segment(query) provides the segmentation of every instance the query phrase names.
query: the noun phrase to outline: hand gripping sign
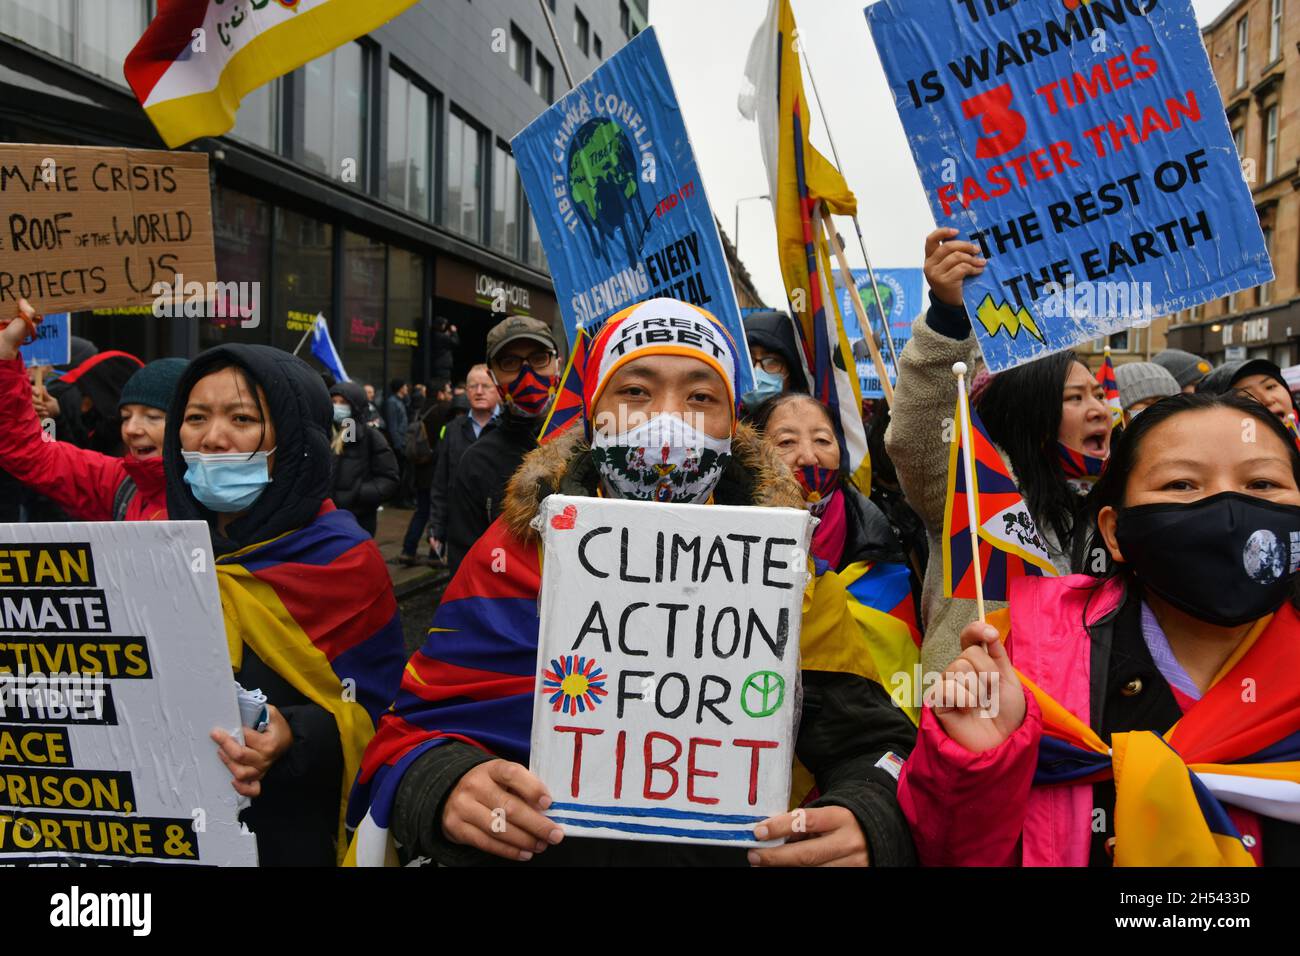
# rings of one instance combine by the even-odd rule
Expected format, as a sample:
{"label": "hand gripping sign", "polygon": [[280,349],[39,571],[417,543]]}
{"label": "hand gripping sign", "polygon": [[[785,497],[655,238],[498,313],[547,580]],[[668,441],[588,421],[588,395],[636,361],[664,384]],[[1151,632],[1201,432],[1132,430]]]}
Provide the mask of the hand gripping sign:
{"label": "hand gripping sign", "polygon": [[555,799],[548,815],[571,836],[743,846],[759,845],[752,832],[755,823],[788,810],[798,710],[801,618],[812,518],[801,510],[658,504],[552,495],[542,509],[544,549],[540,631],[530,764]]}

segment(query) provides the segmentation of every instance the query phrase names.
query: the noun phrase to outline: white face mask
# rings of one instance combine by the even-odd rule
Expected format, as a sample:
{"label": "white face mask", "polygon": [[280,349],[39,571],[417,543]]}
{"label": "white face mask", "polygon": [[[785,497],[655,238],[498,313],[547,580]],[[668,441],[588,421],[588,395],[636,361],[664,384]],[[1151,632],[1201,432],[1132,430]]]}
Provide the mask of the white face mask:
{"label": "white face mask", "polygon": [[621,435],[609,436],[597,432],[593,437],[592,455],[607,491],[613,496],[626,499],[670,503],[701,503],[711,495],[731,457],[731,438],[713,438],[694,428],[678,415],[663,413]]}

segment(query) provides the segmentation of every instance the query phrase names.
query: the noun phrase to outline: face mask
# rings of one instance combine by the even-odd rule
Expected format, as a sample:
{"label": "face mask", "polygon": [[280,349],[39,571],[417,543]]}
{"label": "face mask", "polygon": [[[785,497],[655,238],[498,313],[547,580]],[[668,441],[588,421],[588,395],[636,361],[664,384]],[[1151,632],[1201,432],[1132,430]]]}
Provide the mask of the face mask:
{"label": "face mask", "polygon": [[350,405],[346,404],[335,404],[333,407],[333,419],[336,424],[342,424],[352,416],[352,410]]}
{"label": "face mask", "polygon": [[211,510],[223,513],[232,513],[246,510],[254,504],[270,481],[268,459],[274,448],[269,451],[257,451],[250,457],[247,453],[205,454],[197,452],[182,452],[188,467],[184,478],[198,501]]}
{"label": "face mask", "polygon": [[554,377],[537,374],[526,361],[514,380],[504,387],[498,385],[498,391],[504,403],[521,416],[527,418],[538,418],[546,409],[554,393]]}
{"label": "face mask", "polygon": [[838,489],[840,476],[839,471],[814,465],[800,467],[795,470],[795,476],[804,493],[805,507],[815,516],[824,512],[834,494]]}
{"label": "face mask", "polygon": [[1300,562],[1300,507],[1273,503],[1253,496],[1226,492],[1189,504],[1154,504],[1121,509],[1115,537],[1126,562],[1131,565],[1139,581],[1171,604],[1202,621],[1221,626],[1236,626],[1251,622],[1276,609],[1286,598]]}
{"label": "face mask", "polygon": [[609,437],[597,432],[593,438],[592,456],[607,490],[618,498],[669,503],[697,503],[708,500],[730,458],[731,437],[717,439],[704,434],[686,423],[679,415],[658,415],[621,436]]}
{"label": "face mask", "polygon": [[1070,448],[1058,441],[1057,446],[1059,459],[1066,479],[1071,488],[1081,495],[1086,495],[1102,474],[1106,460]]}
{"label": "face mask", "polygon": [[782,393],[785,385],[785,380],[782,375],[769,373],[756,364],[754,368],[755,388],[742,396],[742,403],[749,409],[755,409],[765,401]]}

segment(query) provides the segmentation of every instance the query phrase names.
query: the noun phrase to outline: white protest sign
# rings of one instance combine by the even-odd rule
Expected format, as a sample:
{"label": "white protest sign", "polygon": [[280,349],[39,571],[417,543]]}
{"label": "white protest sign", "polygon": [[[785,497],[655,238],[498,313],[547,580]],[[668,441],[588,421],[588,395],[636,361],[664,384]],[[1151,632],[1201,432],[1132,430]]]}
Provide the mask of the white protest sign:
{"label": "white protest sign", "polygon": [[799,692],[799,641],[812,519],[805,511],[649,503],[551,495],[541,511],[544,550],[537,675],[529,768],[547,785],[554,801],[547,814],[571,836],[753,846],[753,825],[788,808]]}
{"label": "white protest sign", "polygon": [[201,522],[108,522],[53,524],[0,524],[0,864],[33,863],[257,865],[255,838],[240,828],[236,794],[209,734],[215,726],[234,731],[240,723],[207,526]]}

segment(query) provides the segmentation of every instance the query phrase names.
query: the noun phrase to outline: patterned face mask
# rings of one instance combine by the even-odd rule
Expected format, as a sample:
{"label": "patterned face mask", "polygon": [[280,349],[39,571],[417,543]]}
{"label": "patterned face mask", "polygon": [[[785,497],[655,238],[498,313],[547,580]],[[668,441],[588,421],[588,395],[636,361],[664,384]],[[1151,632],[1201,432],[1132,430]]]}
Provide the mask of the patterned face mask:
{"label": "patterned face mask", "polygon": [[1079,495],[1086,495],[1101,476],[1107,459],[1095,457],[1070,448],[1058,441],[1057,446],[1059,459],[1068,485]]}
{"label": "patterned face mask", "polygon": [[840,476],[838,470],[830,469],[815,465],[799,467],[794,472],[804,494],[805,507],[814,515],[820,515],[828,505],[832,496],[838,488]]}
{"label": "patterned face mask", "polygon": [[731,455],[731,438],[711,438],[689,425],[680,416],[663,414],[655,417],[622,435],[612,436],[596,433],[593,437],[592,456],[607,491],[618,498],[666,503],[701,503],[711,495]]}
{"label": "patterned face mask", "polygon": [[537,418],[545,411],[555,392],[555,377],[537,374],[528,363],[524,361],[515,379],[503,386],[498,384],[498,390],[504,404],[511,408],[518,414],[526,418]]}

